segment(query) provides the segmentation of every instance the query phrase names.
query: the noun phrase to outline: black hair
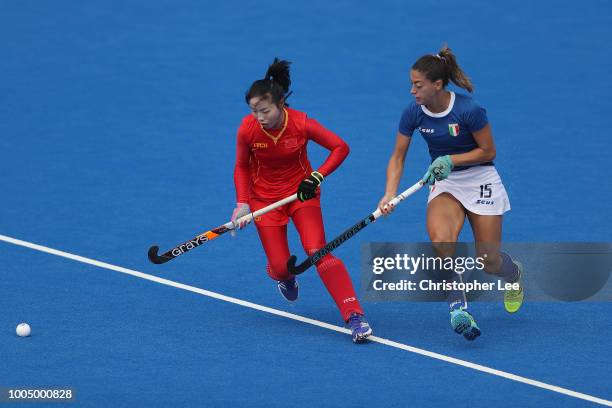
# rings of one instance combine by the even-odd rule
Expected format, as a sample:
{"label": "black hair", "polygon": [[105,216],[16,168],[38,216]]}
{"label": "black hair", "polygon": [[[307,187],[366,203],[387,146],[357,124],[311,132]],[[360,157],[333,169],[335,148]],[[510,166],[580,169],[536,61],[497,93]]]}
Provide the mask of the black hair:
{"label": "black hair", "polygon": [[291,62],[275,58],[272,64],[268,68],[264,78],[254,81],[245,95],[247,105],[252,97],[265,97],[270,99],[272,103],[279,105],[287,99],[291,93],[289,90],[291,83],[289,66]]}
{"label": "black hair", "polygon": [[450,48],[446,45],[435,55],[428,54],[421,57],[413,64],[412,69],[424,73],[427,79],[433,82],[439,79],[443,80],[443,85],[446,87],[450,81],[471,93],[474,88],[470,79],[463,71],[458,64],[455,56]]}

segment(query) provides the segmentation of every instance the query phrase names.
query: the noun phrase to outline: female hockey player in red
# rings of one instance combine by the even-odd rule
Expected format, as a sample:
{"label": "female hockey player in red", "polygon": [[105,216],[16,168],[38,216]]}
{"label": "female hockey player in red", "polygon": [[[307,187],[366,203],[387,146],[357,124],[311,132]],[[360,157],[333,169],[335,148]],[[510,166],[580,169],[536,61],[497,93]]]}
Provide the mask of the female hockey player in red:
{"label": "female hockey player in red", "polygon": [[[237,196],[237,203],[232,216],[232,221],[297,192],[298,200],[256,218],[255,224],[268,261],[267,274],[277,282],[280,293],[289,301],[295,301],[298,296],[298,284],[294,276],[288,273],[286,263],[290,255],[287,238],[287,226],[289,218],[293,220],[305,251],[310,255],[326,245],[320,202],[320,183],[339,166],[349,153],[348,145],[339,137],[302,112],[290,108],[285,104],[290,85],[289,62],[275,59],[268,69],[264,78],[254,82],[246,94],[246,101],[252,112],[242,120],[237,137],[237,151],[234,178]],[[349,275],[342,261],[330,254],[315,264],[318,274],[337,305],[344,320],[352,331],[353,342],[363,342],[372,333],[357,298]],[[307,156],[307,144],[309,139],[331,151],[322,165],[314,172]]]}

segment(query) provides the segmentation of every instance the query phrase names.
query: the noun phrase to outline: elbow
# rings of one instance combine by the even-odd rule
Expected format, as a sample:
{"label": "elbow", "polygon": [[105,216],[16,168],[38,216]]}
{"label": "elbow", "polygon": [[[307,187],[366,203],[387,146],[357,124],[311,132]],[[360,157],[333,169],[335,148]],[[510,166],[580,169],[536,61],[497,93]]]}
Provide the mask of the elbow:
{"label": "elbow", "polygon": [[489,162],[494,160],[496,156],[496,151],[495,147],[485,148],[481,147],[478,156],[478,162],[482,163]]}
{"label": "elbow", "polygon": [[341,156],[343,161],[350,153],[350,148],[348,144],[346,142],[342,141],[342,143],[337,147],[336,151],[338,152],[339,156]]}
{"label": "elbow", "polygon": [[494,148],[488,151],[487,152],[487,161],[493,161],[496,157],[496,151]]}
{"label": "elbow", "polygon": [[349,145],[345,142],[343,142],[342,147],[342,151],[345,157],[350,153],[350,149]]}
{"label": "elbow", "polygon": [[239,177],[244,174],[248,174],[250,170],[249,167],[248,163],[244,163],[239,161],[237,161],[234,167],[234,177]]}
{"label": "elbow", "polygon": [[405,155],[401,154],[396,154],[394,153],[390,158],[388,167],[390,168],[392,167],[396,169],[403,169],[405,160]]}

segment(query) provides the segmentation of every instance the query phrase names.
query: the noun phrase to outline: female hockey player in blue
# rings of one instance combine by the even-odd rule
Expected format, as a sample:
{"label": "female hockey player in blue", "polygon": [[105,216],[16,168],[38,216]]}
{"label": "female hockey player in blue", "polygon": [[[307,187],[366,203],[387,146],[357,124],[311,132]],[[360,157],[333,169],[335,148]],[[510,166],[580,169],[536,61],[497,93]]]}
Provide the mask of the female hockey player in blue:
{"label": "female hockey player in blue", "polygon": [[[495,274],[512,283],[519,282],[518,289],[504,291],[504,304],[507,311],[513,313],[519,309],[523,300],[523,291],[520,282],[522,266],[500,250],[503,214],[510,209],[509,199],[493,162],[496,152],[491,129],[485,110],[468,96],[446,90],[449,81],[471,93],[474,85],[457,64],[456,57],[447,46],[434,55],[425,55],[418,59],[410,71],[411,93],[415,99],[404,111],[401,117],[394,150],[388,164],[385,194],[378,205],[385,215],[394,210],[386,204],[396,195],[410,141],[414,130],[418,129],[428,146],[432,162],[422,180],[431,185],[428,200],[426,225],[429,236],[439,257],[453,256],[455,243],[467,217],[472,227],[478,257],[485,254],[485,271]],[[467,301],[464,292],[454,291],[449,294],[451,324],[454,330],[469,340],[473,340],[481,334],[473,316],[467,310]],[[462,279],[459,274],[453,279]]]}

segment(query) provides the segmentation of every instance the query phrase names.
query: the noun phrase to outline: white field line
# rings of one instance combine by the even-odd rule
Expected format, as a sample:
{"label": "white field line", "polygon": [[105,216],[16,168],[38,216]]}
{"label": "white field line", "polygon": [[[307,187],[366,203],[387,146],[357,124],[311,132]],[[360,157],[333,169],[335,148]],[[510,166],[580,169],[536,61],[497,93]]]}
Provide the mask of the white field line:
{"label": "white field line", "polygon": [[[76,261],[130,275],[165,285],[181,289],[242,306],[305,323],[350,335],[350,330],[313,319],[271,308],[188,285],[129,269],[47,247],[5,236],[0,234],[0,240],[5,242],[62,257]],[[522,383],[602,405],[612,407],[612,401],[607,400],[546,383],[495,369],[485,366],[411,346],[371,335],[370,341],[407,351],[424,356],[443,361]]]}

